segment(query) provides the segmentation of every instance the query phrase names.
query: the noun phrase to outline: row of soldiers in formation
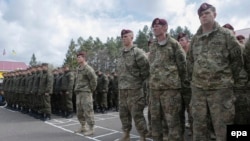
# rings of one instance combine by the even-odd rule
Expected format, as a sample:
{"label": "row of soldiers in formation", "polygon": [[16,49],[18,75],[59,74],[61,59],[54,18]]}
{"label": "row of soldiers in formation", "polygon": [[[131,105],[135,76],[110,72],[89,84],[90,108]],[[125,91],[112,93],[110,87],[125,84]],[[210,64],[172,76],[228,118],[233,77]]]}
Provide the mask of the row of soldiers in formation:
{"label": "row of soldiers in formation", "polygon": [[[42,63],[41,65],[37,65],[23,70],[18,70],[11,72],[4,73],[3,88],[5,98],[8,103],[8,107],[14,109],[19,110],[25,113],[29,113],[38,118],[40,118],[45,121],[51,119],[51,114],[53,113],[59,115],[61,115],[66,118],[72,118],[73,114],[76,110],[75,99],[75,95],[73,91],[75,80],[75,72],[69,69],[68,65],[64,65],[63,67],[52,70],[49,67],[48,63]],[[96,73],[98,77],[98,84],[96,89],[93,93],[93,103],[95,111],[104,113],[110,110],[118,111],[118,81],[116,72],[112,72],[111,75],[105,74],[99,70]]]}

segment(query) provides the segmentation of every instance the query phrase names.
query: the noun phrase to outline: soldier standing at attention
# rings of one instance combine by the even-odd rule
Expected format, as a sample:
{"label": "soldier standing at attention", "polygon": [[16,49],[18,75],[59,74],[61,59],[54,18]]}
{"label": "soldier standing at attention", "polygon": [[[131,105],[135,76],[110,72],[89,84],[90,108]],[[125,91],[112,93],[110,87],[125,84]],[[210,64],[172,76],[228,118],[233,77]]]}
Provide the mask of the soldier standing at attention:
{"label": "soldier standing at attention", "polygon": [[[81,133],[83,132],[85,136],[93,135],[94,133],[94,125],[95,123],[94,118],[93,103],[93,99],[92,94],[96,88],[97,84],[97,77],[92,67],[87,64],[87,57],[85,52],[79,52],[77,55],[77,61],[79,65],[77,69],[76,76],[74,91],[76,95],[76,103],[77,117],[82,127],[78,130],[74,132],[77,133]],[[86,123],[88,124],[89,128],[89,130],[86,129]]]}
{"label": "soldier standing at attention", "polygon": [[45,121],[50,120],[51,118],[51,95],[53,91],[53,82],[54,80],[53,75],[51,71],[48,67],[48,63],[43,63],[42,65],[42,69],[43,73],[40,79],[39,87],[39,91],[38,92],[40,96],[41,100],[41,110],[43,117],[42,115],[42,120]]}
{"label": "soldier standing at attention", "polygon": [[74,76],[73,72],[71,72],[68,65],[64,65],[63,67],[64,71],[64,74],[62,78],[62,85],[61,87],[62,97],[64,105],[61,105],[65,107],[63,109],[65,113],[65,117],[68,118],[72,118],[73,116],[73,105],[72,101],[73,91],[74,80]]}
{"label": "soldier standing at attention", "polygon": [[228,30],[220,26],[215,20],[217,14],[215,7],[207,3],[202,3],[198,10],[198,13],[201,25],[197,32],[192,39],[190,46],[190,50],[187,57],[188,61],[188,69],[191,82],[192,93],[191,104],[193,123],[193,141],[205,141],[209,140],[207,124],[207,119],[210,114],[217,141],[226,141],[226,125],[233,124],[235,109],[234,105],[235,99],[233,88],[234,83],[238,84],[239,78],[239,74],[242,68],[242,56],[240,46],[235,36]]}
{"label": "soldier standing at attention", "polygon": [[97,104],[100,109],[102,113],[105,113],[108,107],[107,104],[107,97],[108,87],[108,83],[109,81],[107,76],[102,71],[98,70],[97,73],[98,76],[97,81],[96,96]]}
{"label": "soldier standing at attention", "polygon": [[137,130],[140,135],[140,141],[145,141],[145,137],[148,132],[147,130],[146,121],[143,112],[145,105],[145,98],[143,92],[143,82],[148,78],[149,74],[149,63],[144,51],[138,48],[133,45],[133,33],[131,30],[127,30],[123,29],[121,33],[122,42],[124,47],[122,49],[120,55],[118,59],[118,64],[117,69],[118,73],[119,97],[119,112],[120,118],[122,125],[122,129],[124,134],[120,141],[130,141],[130,133],[132,126],[132,118],[133,118]]}
{"label": "soldier standing at attention", "polygon": [[156,39],[150,48],[149,60],[150,62],[150,76],[149,80],[150,96],[151,128],[152,126],[152,137],[154,141],[163,141],[166,137],[170,141],[183,141],[184,137],[183,135],[182,128],[180,113],[182,110],[182,99],[180,91],[181,88],[184,87],[184,83],[186,78],[186,58],[184,50],[178,42],[168,34],[166,34],[168,27],[167,21],[164,19],[155,18],[152,23],[152,27],[154,35]]}
{"label": "soldier standing at attention", "polygon": [[[183,106],[182,110],[184,111],[181,112],[182,116],[183,131],[185,131],[185,127],[187,128],[191,127],[189,132],[188,135],[191,135],[192,133],[192,119],[190,111],[190,106],[189,106],[191,98],[191,89],[189,84],[188,87],[189,88],[183,88],[181,91],[181,92],[183,103],[182,107]],[[187,34],[183,33],[179,33],[178,37],[177,38],[178,41],[184,50],[186,54],[189,50],[189,38]],[[187,120],[185,120],[185,111],[187,111]]]}

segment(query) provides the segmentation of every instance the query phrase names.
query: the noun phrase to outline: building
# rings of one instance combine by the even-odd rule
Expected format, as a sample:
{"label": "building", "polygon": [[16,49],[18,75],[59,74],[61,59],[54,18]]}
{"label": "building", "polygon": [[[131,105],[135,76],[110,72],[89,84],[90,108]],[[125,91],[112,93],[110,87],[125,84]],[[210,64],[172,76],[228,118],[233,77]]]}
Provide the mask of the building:
{"label": "building", "polygon": [[2,81],[3,77],[2,73],[3,74],[5,72],[13,71],[19,69],[26,69],[28,67],[24,62],[20,62],[6,61],[0,61],[0,77],[1,81],[0,82]]}

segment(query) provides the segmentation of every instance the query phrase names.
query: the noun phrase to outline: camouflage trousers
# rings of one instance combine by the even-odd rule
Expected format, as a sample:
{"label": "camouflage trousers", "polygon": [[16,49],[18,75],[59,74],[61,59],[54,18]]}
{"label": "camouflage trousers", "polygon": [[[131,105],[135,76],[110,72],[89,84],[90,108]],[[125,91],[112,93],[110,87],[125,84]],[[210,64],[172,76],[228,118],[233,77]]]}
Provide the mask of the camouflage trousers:
{"label": "camouflage trousers", "polygon": [[249,121],[250,117],[250,90],[240,89],[236,90],[235,91],[236,98],[235,109],[235,124],[250,124],[250,119]]}
{"label": "camouflage trousers", "polygon": [[139,134],[146,134],[147,132],[147,127],[145,118],[143,112],[145,105],[145,98],[144,98],[142,89],[129,89],[123,90],[125,89],[120,89],[119,92],[119,114],[122,125],[122,128],[124,132],[130,132],[132,127],[132,118],[133,118],[136,128]]}
{"label": "camouflage trousers", "polygon": [[211,117],[211,121],[215,132],[216,137],[216,141],[226,141],[226,131],[227,125],[232,124],[233,124],[234,117],[235,113],[235,109],[234,105],[235,99],[234,95],[233,90],[229,88],[216,90],[204,90],[196,87],[192,87],[191,109],[191,111],[193,119],[193,141],[210,141],[208,125],[209,123],[209,116]]}
{"label": "camouflage trousers", "polygon": [[93,127],[95,123],[94,119],[93,102],[92,93],[90,92],[76,92],[76,105],[77,117],[79,121],[82,126],[85,126],[86,122],[90,127]]}
{"label": "camouflage trousers", "polygon": [[163,137],[165,136],[167,137],[169,141],[183,141],[184,138],[182,130],[181,118],[180,113],[182,109],[182,100],[181,95],[179,90],[158,90],[150,89],[150,103],[151,121],[152,133],[152,137],[154,141],[163,141]]}

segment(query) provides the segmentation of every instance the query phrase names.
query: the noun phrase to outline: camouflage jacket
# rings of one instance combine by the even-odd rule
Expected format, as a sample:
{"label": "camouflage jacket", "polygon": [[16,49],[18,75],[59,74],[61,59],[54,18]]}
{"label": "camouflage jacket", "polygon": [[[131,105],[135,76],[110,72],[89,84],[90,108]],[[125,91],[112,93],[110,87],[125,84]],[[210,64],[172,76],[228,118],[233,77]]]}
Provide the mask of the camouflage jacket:
{"label": "camouflage jacket", "polygon": [[125,48],[122,48],[121,52],[118,58],[117,68],[118,74],[119,89],[135,89],[142,88],[144,80],[146,80],[149,76],[149,63],[144,51],[143,50],[136,47],[133,47],[128,50],[125,50]]}
{"label": "camouflage jacket", "polygon": [[38,94],[42,94],[42,95],[46,93],[51,94],[52,94],[53,90],[53,80],[54,82],[53,74],[51,72],[47,71],[45,73],[44,71],[40,78],[39,87]]}
{"label": "camouflage jacket", "polygon": [[61,91],[73,92],[74,79],[74,75],[73,72],[69,71],[67,71],[67,73],[66,71],[62,77]]}
{"label": "camouflage jacket", "polygon": [[190,46],[190,50],[187,56],[188,61],[188,65],[189,77],[193,86],[204,89],[215,89],[228,88],[232,87],[235,79],[236,84],[239,80],[239,72],[241,71],[243,63],[242,60],[242,56],[240,46],[235,36],[228,31],[224,28],[220,27],[216,21],[214,27],[212,31],[208,33],[202,34],[202,28],[200,27],[197,32],[192,39]]}
{"label": "camouflage jacket", "polygon": [[244,56],[245,69],[247,73],[248,77],[247,84],[248,90],[250,87],[250,35],[245,45]]}
{"label": "camouflage jacket", "polygon": [[77,92],[94,92],[95,88],[96,90],[97,82],[97,77],[95,73],[95,72],[92,67],[87,64],[83,66],[79,66],[77,69],[76,75],[75,86],[74,91]]}
{"label": "camouflage jacket", "polygon": [[149,84],[149,88],[154,89],[160,90],[171,89],[180,89],[184,84],[186,77],[186,57],[185,52],[181,46],[175,39],[171,37],[167,33],[167,40],[166,44],[163,45],[159,45],[157,41],[154,41],[150,48],[149,60],[150,62],[150,73]]}
{"label": "camouflage jacket", "polygon": [[102,72],[102,74],[98,76],[97,80],[97,84],[96,91],[99,92],[108,92],[108,86],[109,82],[108,77],[104,74]]}

